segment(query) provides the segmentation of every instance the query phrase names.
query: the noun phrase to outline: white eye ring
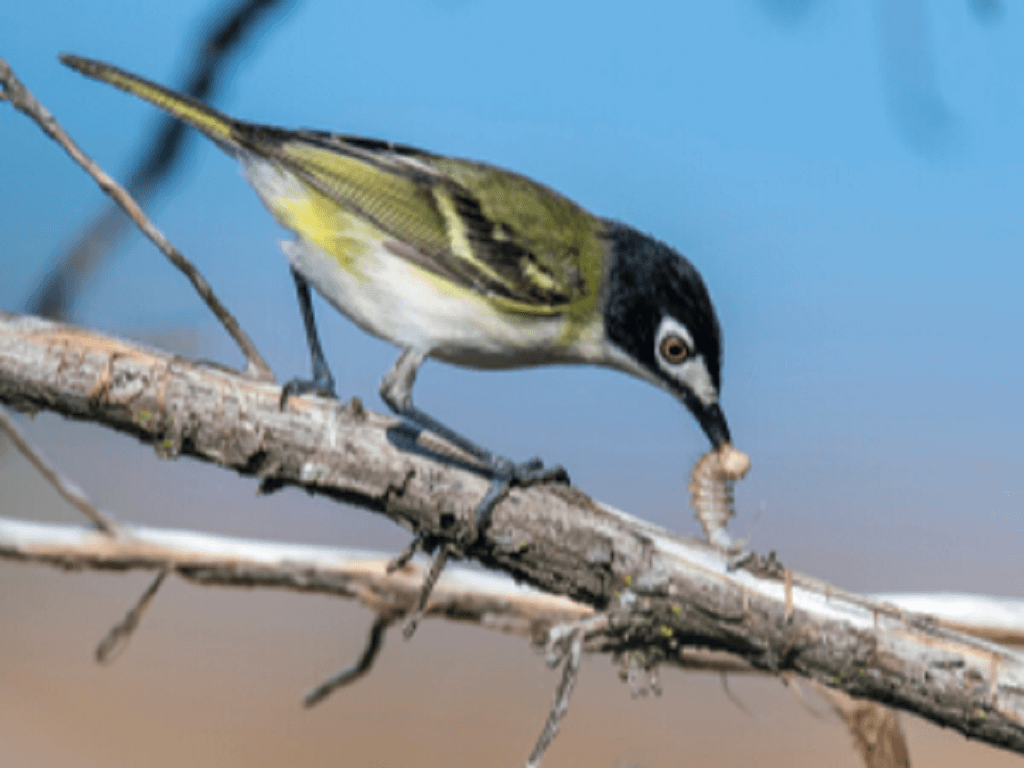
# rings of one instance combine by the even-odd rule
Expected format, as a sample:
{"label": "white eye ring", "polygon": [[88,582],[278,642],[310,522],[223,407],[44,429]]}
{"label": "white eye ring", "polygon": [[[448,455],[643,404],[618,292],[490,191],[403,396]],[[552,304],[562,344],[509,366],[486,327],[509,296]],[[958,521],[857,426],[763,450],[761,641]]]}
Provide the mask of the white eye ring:
{"label": "white eye ring", "polygon": [[[710,377],[705,360],[696,348],[691,334],[686,327],[672,317],[667,316],[662,319],[655,336],[655,355],[658,365],[663,372],[695,395],[707,406],[717,402],[717,391]],[[681,348],[676,351],[686,353],[681,355],[671,355],[672,347]]]}
{"label": "white eye ring", "polygon": [[656,353],[660,365],[670,371],[685,363],[696,352],[692,335],[681,323],[670,317],[663,317],[656,334]]}

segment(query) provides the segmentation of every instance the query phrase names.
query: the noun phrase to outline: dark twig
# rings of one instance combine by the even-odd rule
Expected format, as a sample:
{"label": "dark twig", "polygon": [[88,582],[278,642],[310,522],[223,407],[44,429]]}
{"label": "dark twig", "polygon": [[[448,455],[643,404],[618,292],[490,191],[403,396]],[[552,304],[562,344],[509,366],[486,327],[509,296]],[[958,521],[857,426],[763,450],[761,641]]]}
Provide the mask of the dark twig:
{"label": "dark twig", "polygon": [[62,498],[85,515],[103,533],[113,536],[118,535],[122,530],[118,522],[95,506],[75,483],[60,473],[27,439],[10,417],[0,407],[0,431],[5,432],[18,450],[54,488]]}
{"label": "dark twig", "polygon": [[416,536],[404,550],[391,561],[388,564],[386,570],[389,575],[405,567],[416,553],[422,548],[425,540],[422,534]]}
{"label": "dark twig", "polygon": [[315,706],[338,688],[354,682],[369,672],[382,647],[387,630],[394,621],[394,614],[382,614],[377,616],[368,634],[364,650],[357,662],[328,679],[307,694],[304,699],[304,706],[308,708]]}
{"label": "dark twig", "polygon": [[126,647],[128,641],[138,625],[143,615],[173,566],[167,565],[162,569],[121,621],[111,629],[99,644],[95,652],[96,660],[102,664],[110,664]]}
{"label": "dark twig", "polygon": [[[753,718],[753,715],[741,699],[734,693],[729,685],[728,678],[728,673],[724,671],[720,671],[720,681],[722,689],[726,696],[738,709],[749,717]],[[795,691],[798,697],[803,701],[799,694],[799,690],[795,688],[790,688]]]}
{"label": "dark twig", "polygon": [[424,614],[432,591],[446,564],[450,555],[454,553],[453,546],[445,542],[441,544],[431,564],[430,570],[425,578],[416,608],[408,618],[403,629],[403,635],[407,640],[411,638]]}
{"label": "dark twig", "polygon": [[241,328],[237,321],[216,297],[208,284],[196,268],[166,238],[151,222],[131,196],[82,151],[59,125],[51,113],[24,87],[4,60],[0,58],[0,86],[11,105],[32,119],[55,141],[97,182],[101,189],[123,208],[142,231],[189,280],[203,300],[224,326],[247,359],[247,376],[259,381],[274,382],[273,373],[248,336]]}

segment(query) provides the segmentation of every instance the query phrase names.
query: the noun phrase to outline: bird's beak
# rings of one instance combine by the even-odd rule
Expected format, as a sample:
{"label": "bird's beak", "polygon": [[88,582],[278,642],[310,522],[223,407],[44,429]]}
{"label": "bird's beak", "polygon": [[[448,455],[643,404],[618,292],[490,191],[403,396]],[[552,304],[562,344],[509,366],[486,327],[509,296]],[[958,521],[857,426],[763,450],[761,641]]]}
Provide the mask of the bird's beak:
{"label": "bird's beak", "polygon": [[724,415],[717,403],[708,406],[698,402],[691,409],[698,420],[703,430],[716,450],[722,447],[722,445],[730,442],[730,432]]}

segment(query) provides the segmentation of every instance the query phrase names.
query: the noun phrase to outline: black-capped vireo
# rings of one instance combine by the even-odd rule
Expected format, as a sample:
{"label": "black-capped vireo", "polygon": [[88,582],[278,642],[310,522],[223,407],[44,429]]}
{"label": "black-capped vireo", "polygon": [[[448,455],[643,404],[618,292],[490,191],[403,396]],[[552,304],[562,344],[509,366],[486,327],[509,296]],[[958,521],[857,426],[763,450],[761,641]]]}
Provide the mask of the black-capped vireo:
{"label": "black-capped vireo", "polygon": [[296,283],[313,363],[313,380],[287,383],[283,395],[311,392],[334,397],[334,385],[316,334],[308,285],[362,328],[403,350],[380,384],[381,397],[395,413],[463,448],[486,464],[493,482],[476,515],[481,526],[508,485],[566,478],[562,469],[545,469],[538,460],[516,464],[473,443],[413,406],[412,393],[416,372],[427,357],[474,368],[500,369],[551,364],[589,363],[625,371],[670,392],[689,409],[717,449],[730,441],[729,431],[719,403],[722,348],[719,323],[703,279],[689,261],[668,246],[623,224],[597,217],[540,183],[491,165],[447,157],[383,141],[309,130],[287,130],[237,121],[199,101],[112,66],[72,55],[60,57],[66,65],[149,101],[195,127],[242,163],[249,181],[276,219],[297,237],[283,246]]}

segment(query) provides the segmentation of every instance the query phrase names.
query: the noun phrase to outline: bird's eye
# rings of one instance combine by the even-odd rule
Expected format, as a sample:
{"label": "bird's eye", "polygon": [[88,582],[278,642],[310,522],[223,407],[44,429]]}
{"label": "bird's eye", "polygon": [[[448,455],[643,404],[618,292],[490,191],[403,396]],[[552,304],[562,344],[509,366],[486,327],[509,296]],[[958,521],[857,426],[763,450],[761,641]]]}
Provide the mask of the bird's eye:
{"label": "bird's eye", "polygon": [[668,335],[660,342],[660,350],[661,354],[666,361],[672,364],[676,364],[680,363],[686,359],[690,352],[689,348],[684,340],[678,336],[674,335]]}

